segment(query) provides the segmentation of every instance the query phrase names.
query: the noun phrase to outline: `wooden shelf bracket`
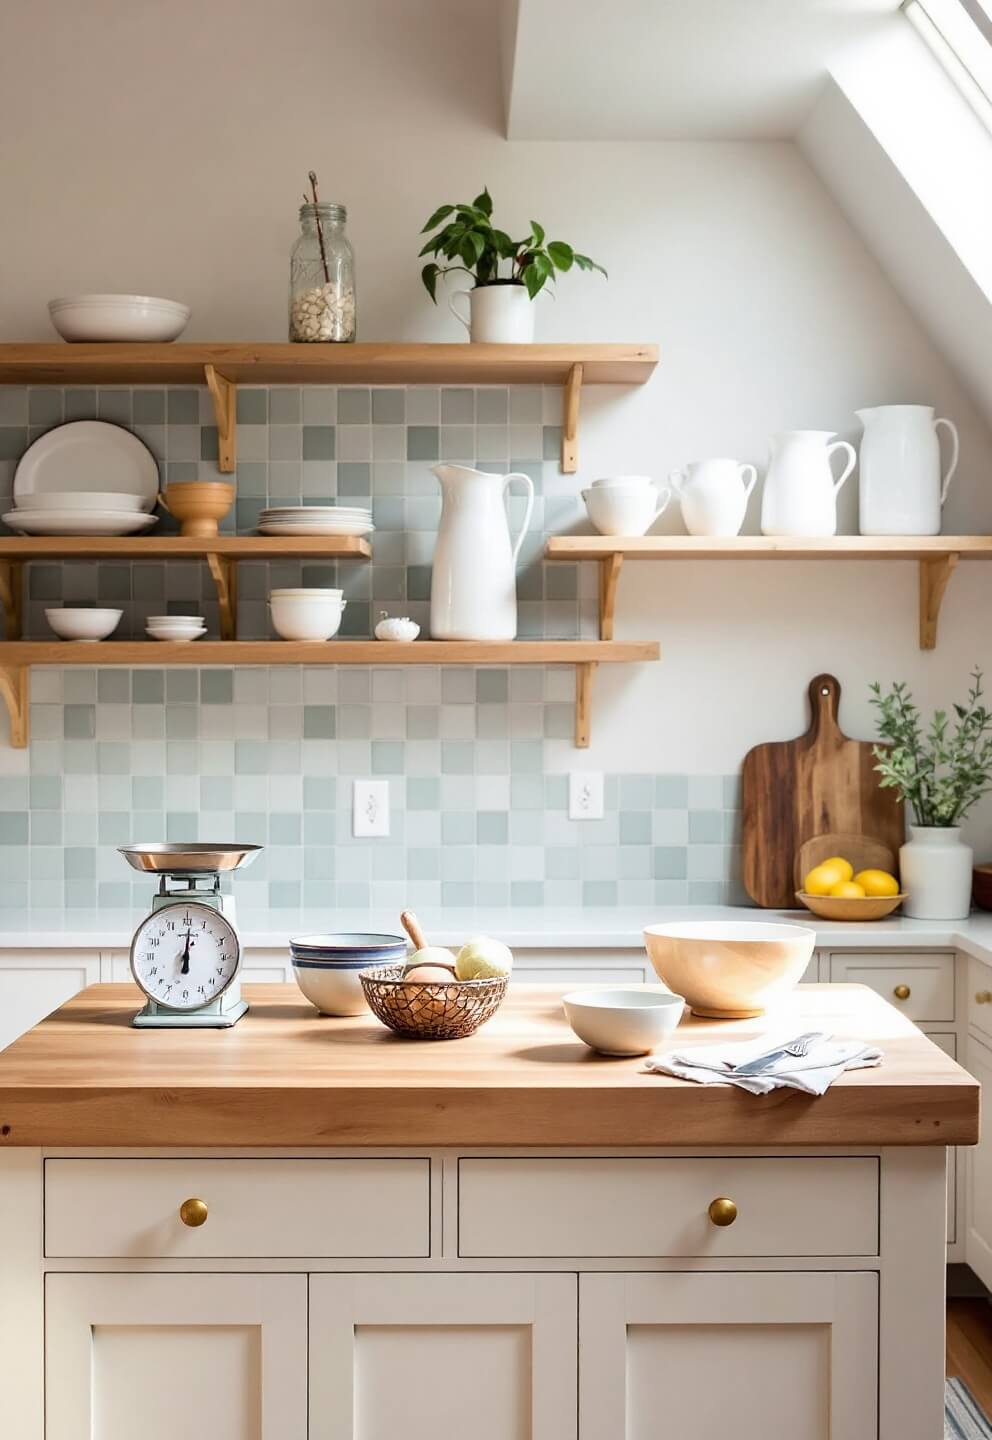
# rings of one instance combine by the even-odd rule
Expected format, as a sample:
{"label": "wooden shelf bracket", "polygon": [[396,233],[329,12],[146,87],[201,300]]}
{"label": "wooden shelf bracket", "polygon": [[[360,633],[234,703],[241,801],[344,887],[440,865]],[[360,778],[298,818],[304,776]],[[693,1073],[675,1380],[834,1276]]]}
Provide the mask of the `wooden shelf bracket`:
{"label": "wooden shelf bracket", "polygon": [[218,468],[223,473],[234,473],[236,466],[236,407],[237,385],[216,370],[213,364],[207,363],[204,367],[205,380],[212,398],[218,435]]}
{"label": "wooden shelf bracket", "polygon": [[919,647],[924,650],[932,650],[936,648],[939,616],[946,588],[960,558],[957,553],[951,552],[932,558],[921,559],[919,563]]}
{"label": "wooden shelf bracket", "polygon": [[28,666],[14,665],[2,665],[0,669],[0,694],[7,709],[10,723],[10,741],[13,748],[22,749],[27,747],[29,734],[29,684],[30,670]]}
{"label": "wooden shelf bracket", "polygon": [[612,640],[614,635],[614,625],[617,585],[624,558],[622,552],[616,552],[605,557],[600,561],[599,574],[599,637],[604,640]]}
{"label": "wooden shelf bracket", "polygon": [[5,622],[5,637],[9,640],[21,639],[22,633],[23,581],[23,562],[14,560],[1,560],[0,565],[0,606],[3,610]]}
{"label": "wooden shelf bracket", "polygon": [[571,474],[576,472],[578,467],[578,425],[581,391],[583,376],[583,363],[572,364],[565,384],[563,396],[563,406],[560,467],[562,473]]}
{"label": "wooden shelf bracket", "polygon": [[579,662],[575,667],[576,696],[575,705],[575,728],[574,743],[576,748],[589,748],[591,733],[591,708],[593,675],[596,669],[596,662]]}
{"label": "wooden shelf bracket", "polygon": [[234,641],[237,637],[237,563],[235,559],[213,553],[208,553],[206,559],[216,587],[218,600],[220,638],[225,641]]}

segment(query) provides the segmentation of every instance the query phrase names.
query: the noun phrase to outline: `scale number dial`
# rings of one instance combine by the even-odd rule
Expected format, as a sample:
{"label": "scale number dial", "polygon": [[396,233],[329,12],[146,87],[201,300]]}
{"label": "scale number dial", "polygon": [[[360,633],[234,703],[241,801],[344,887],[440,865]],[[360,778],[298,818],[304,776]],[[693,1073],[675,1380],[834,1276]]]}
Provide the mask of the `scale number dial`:
{"label": "scale number dial", "polygon": [[192,903],[171,905],[147,916],[135,933],[131,948],[131,968],[135,981],[147,997],[166,1009],[181,1012],[197,1011],[219,998],[237,975],[240,963],[240,945],[234,928],[226,918],[208,905]]}

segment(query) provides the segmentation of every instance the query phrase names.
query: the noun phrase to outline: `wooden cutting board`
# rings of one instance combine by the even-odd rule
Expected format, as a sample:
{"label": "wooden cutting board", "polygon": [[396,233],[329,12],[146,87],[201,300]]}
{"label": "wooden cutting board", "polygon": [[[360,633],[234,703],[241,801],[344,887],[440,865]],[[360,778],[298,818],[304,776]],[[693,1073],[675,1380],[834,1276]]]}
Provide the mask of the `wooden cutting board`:
{"label": "wooden cutting board", "polygon": [[840,684],[832,675],[819,675],[809,685],[812,721],[807,733],[791,741],[763,743],[747,753],[742,774],[743,841],[743,881],[748,894],[761,907],[794,908],[794,861],[803,842],[831,831],[867,835],[897,852],[904,839],[903,807],[894,790],[880,789],[870,742],[853,740],[843,735],[838,724]]}

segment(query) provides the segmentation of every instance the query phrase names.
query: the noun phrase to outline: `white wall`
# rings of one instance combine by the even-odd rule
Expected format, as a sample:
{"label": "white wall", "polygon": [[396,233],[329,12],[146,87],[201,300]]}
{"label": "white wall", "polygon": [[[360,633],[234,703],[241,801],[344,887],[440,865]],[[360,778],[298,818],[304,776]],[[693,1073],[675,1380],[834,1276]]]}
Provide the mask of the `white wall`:
{"label": "white wall", "polygon": [[[540,310],[541,339],[642,340],[659,342],[663,358],[653,381],[642,390],[590,393],[581,438],[581,475],[556,482],[574,492],[595,473],[618,467],[655,472],[709,452],[764,462],[769,432],[789,427],[831,428],[855,438],[855,407],[893,401],[931,402],[960,425],[963,462],[947,508],[947,530],[989,530],[992,435],[949,368],[792,144],[512,143],[503,139],[496,7],[457,0],[316,0],[132,3],[127,0],[13,0],[5,6],[0,61],[0,250],[3,338],[47,338],[46,298],[78,289],[136,289],[184,298],[195,308],[187,338],[283,338],[288,251],[307,169],[318,169],[325,197],[346,201],[359,265],[361,339],[459,339],[455,321],[429,304],[418,283],[418,228],[432,207],[489,185],[509,229],[535,217],[609,266],[611,279],[570,276]],[[924,704],[946,703],[962,693],[973,660],[992,666],[988,630],[992,567],[971,565],[951,581],[936,654],[917,650],[914,566],[734,564],[630,565],[621,580],[620,636],[661,636],[662,665],[597,676],[593,747],[584,756],[562,746],[560,767],[718,771],[734,767],[749,744],[803,728],[806,682],[821,668],[837,672],[845,687],[847,728],[867,734],[866,683],[874,677],[910,679]],[[843,493],[843,529],[855,529],[855,482]]]}

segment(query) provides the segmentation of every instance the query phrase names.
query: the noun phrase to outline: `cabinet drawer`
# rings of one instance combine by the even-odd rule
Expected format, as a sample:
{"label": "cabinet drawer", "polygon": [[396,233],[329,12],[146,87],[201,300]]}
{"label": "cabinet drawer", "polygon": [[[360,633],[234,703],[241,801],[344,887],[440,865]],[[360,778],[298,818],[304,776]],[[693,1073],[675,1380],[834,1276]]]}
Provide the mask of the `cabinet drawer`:
{"label": "cabinet drawer", "polygon": [[857,983],[870,987],[915,1023],[948,1022],[955,1019],[954,994],[954,957],[952,953],[875,954],[835,953],[831,955],[830,979],[835,982]]}
{"label": "cabinet drawer", "polygon": [[[45,1254],[50,1257],[184,1258],[289,1257],[393,1258],[424,1257],[430,1255],[430,1162],[426,1159],[169,1159],[50,1159],[45,1162]],[[182,1222],[179,1208],[191,1197],[206,1203],[207,1220],[195,1229]]]}
{"label": "cabinet drawer", "polygon": [[985,998],[992,996],[992,968],[969,956],[968,963],[968,980],[967,1017],[969,1026],[988,1040],[992,1040],[992,1000]]}
{"label": "cabinet drawer", "polygon": [[[461,1159],[459,1163],[459,1254],[463,1257],[572,1257],[609,1258],[687,1256],[797,1256],[874,1255],[878,1253],[878,1164],[875,1158],[726,1158],[672,1159],[639,1157],[579,1159]],[[712,1222],[707,1211],[717,1197],[731,1198],[737,1207],[737,1220],[722,1227]]]}

